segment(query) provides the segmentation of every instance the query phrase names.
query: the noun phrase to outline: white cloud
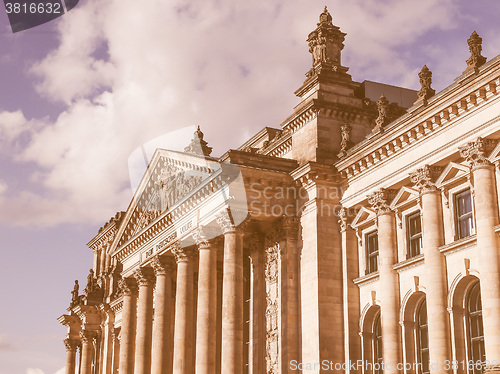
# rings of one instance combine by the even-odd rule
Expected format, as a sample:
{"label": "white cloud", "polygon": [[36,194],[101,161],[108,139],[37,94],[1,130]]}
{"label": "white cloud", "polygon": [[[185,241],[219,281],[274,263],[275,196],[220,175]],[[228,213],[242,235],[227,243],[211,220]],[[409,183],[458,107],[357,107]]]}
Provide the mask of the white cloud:
{"label": "white cloud", "polygon": [[60,369],[55,372],[55,374],[64,374],[65,372],[65,367],[64,367]]}
{"label": "white cloud", "polygon": [[45,373],[42,369],[36,368],[29,368],[26,370],[26,374],[45,374]]}
{"label": "white cloud", "polygon": [[[83,3],[62,18],[59,28],[61,34],[59,47],[32,67],[31,73],[39,78],[38,89],[42,95],[69,105],[53,123],[31,126],[21,112],[0,113],[0,136],[12,143],[23,131],[29,131],[31,141],[16,157],[24,163],[37,166],[30,178],[39,188],[20,191],[17,195],[0,201],[0,221],[22,224],[57,224],[63,222],[103,222],[116,211],[127,208],[129,198],[127,160],[133,150],[152,139],[179,128],[200,124],[215,155],[219,155],[228,148],[237,146],[264,126],[276,126],[289,115],[297,100],[292,93],[299,86],[312,61],[305,40],[315,26],[325,2],[279,1],[235,2],[231,0],[185,1],[160,2],[153,0],[142,1],[139,10],[136,0],[96,0]],[[332,1],[329,7],[335,24],[348,33],[343,54],[344,65],[350,66],[355,79],[365,79],[412,85],[417,83],[417,71],[398,50],[430,30],[454,28],[457,17],[456,3],[451,0],[393,0],[382,2],[348,2]]]}

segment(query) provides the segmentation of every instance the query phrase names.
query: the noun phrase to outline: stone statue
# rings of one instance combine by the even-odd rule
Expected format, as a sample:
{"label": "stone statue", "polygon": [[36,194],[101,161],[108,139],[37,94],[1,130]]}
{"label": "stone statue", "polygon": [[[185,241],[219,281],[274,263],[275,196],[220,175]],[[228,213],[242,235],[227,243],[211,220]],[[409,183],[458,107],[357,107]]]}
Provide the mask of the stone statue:
{"label": "stone statue", "polygon": [[96,287],[96,281],[94,277],[94,273],[93,269],[90,269],[89,274],[87,278],[87,284],[86,289],[88,293],[95,291]]}
{"label": "stone statue", "polygon": [[71,305],[72,306],[77,304],[79,300],[79,285],[78,280],[75,280],[75,282],[73,290],[71,293],[72,294]]}
{"label": "stone statue", "polygon": [[351,142],[350,139],[352,127],[347,123],[345,123],[340,127],[341,133],[341,140],[339,157],[343,157],[346,153],[347,149],[351,146]]}
{"label": "stone statue", "polygon": [[426,104],[426,100],[433,96],[435,94],[435,90],[431,88],[432,80],[432,73],[428,68],[425,64],[419,74],[421,88],[418,93],[418,98],[417,102],[423,100],[425,105]]}
{"label": "stone statue", "polygon": [[374,129],[377,129],[381,127],[386,124],[387,118],[387,110],[389,105],[389,101],[387,99],[383,93],[377,102],[378,114],[376,121],[375,120],[376,125]]}
{"label": "stone statue", "polygon": [[482,49],[482,39],[475,30],[471,35],[471,37],[467,40],[469,48],[471,54],[470,58],[466,61],[468,65],[464,73],[472,69],[476,69],[483,65],[486,61],[485,57],[481,55]]}

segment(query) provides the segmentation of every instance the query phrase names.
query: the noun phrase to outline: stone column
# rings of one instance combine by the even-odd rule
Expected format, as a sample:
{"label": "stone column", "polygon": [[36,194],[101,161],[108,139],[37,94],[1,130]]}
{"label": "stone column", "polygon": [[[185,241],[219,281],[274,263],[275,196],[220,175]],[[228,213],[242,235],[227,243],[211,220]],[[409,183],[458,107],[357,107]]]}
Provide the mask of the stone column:
{"label": "stone column", "polygon": [[172,371],[172,361],[169,353],[173,349],[171,338],[170,327],[172,318],[171,313],[171,275],[174,270],[174,265],[171,258],[156,256],[152,260],[152,264],[156,277],[155,304],[155,313],[153,333],[152,358],[152,373],[170,374]]}
{"label": "stone column", "polygon": [[249,373],[265,373],[266,369],[265,355],[266,349],[266,320],[265,311],[266,305],[265,270],[264,264],[265,258],[264,249],[261,236],[254,235],[245,240],[245,245],[248,245],[251,261],[251,310],[250,314],[251,326],[250,338],[251,342],[250,367]]}
{"label": "stone column", "polygon": [[298,217],[284,216],[282,221],[285,243],[285,247],[282,253],[281,261],[283,270],[282,281],[283,292],[285,296],[282,314],[283,318],[286,322],[286,326],[283,330],[284,341],[286,345],[286,354],[283,354],[283,360],[282,365],[284,372],[291,371],[290,366],[290,361],[301,362],[299,341],[300,329],[299,282],[299,265],[297,244],[299,232],[299,227],[300,221]]}
{"label": "stone column", "polygon": [[381,304],[382,347],[384,366],[384,374],[398,373],[396,365],[401,362],[401,344],[399,320],[400,297],[399,292],[399,278],[397,272],[391,267],[398,261],[397,255],[396,221],[394,212],[390,210],[389,205],[390,201],[394,195],[391,190],[380,189],[369,196],[368,200],[377,214],[378,228],[379,270],[379,279],[380,285],[379,297]]}
{"label": "stone column", "polygon": [[217,332],[216,328],[217,306],[217,249],[215,245],[208,240],[207,234],[203,229],[199,229],[192,235],[198,245],[199,255],[198,290],[197,323],[196,344],[196,374],[215,374],[216,354],[216,342]]}
{"label": "stone column", "polygon": [[119,363],[120,341],[120,330],[115,328],[112,332],[113,347],[112,364],[112,368],[111,372],[112,374],[116,374],[118,373]]}
{"label": "stone column", "polygon": [[113,339],[114,313],[111,309],[108,304],[102,304],[101,308],[104,320],[102,326],[103,332],[102,343],[101,360],[102,374],[112,374],[113,354]]}
{"label": "stone column", "polygon": [[101,247],[100,256],[100,269],[99,274],[95,274],[98,275],[104,273],[106,269],[106,259],[107,257],[106,248],[104,245]]}
{"label": "stone column", "polygon": [[134,374],[151,374],[151,363],[153,308],[153,292],[154,278],[152,268],[138,268],[133,272],[139,286],[139,292],[137,314],[137,322],[135,348],[135,365]]}
{"label": "stone column", "polygon": [[[342,238],[342,268],[343,290],[344,333],[344,344],[345,362],[355,362],[362,357],[361,341],[359,335],[360,304],[359,299],[359,287],[353,281],[359,275],[359,264],[357,238],[355,232],[349,224],[356,213],[354,210],[342,208],[339,212],[341,234]],[[349,365],[345,373],[358,373],[362,371],[356,367],[354,370]]]}
{"label": "stone column", "polygon": [[443,169],[426,165],[410,175],[412,181],[420,192],[422,208],[421,214],[423,234],[422,241],[425,260],[425,277],[428,323],[428,336],[430,361],[438,364],[429,366],[431,373],[448,373],[452,370],[445,370],[447,360],[452,360],[451,349],[450,321],[447,309],[447,300],[448,290],[446,260],[443,254],[439,252],[439,247],[444,245],[444,231],[441,193],[433,183]]}
{"label": "stone column", "polygon": [[174,343],[173,370],[174,374],[192,374],[194,370],[192,366],[193,348],[194,344],[193,317],[193,285],[194,281],[193,266],[193,251],[189,248],[181,248],[177,242],[173,247],[172,250],[176,259],[177,265],[176,300],[174,335]]}
{"label": "stone column", "polygon": [[80,332],[80,336],[82,344],[81,359],[81,374],[92,374],[93,349],[93,339],[97,337],[96,332],[92,331],[84,330]]}
{"label": "stone column", "polygon": [[137,319],[137,286],[135,280],[131,278],[124,278],[119,281],[119,286],[123,293],[123,301],[122,318],[119,363],[119,374],[134,374],[135,342]]}
{"label": "stone column", "polygon": [[494,145],[490,140],[479,138],[475,141],[469,143],[464,147],[460,148],[461,155],[470,164],[473,176],[477,246],[480,256],[480,281],[484,330],[484,339],[486,355],[486,360],[490,362],[500,362],[500,248],[499,237],[494,231],[493,227],[499,224],[498,202],[494,167],[486,157],[488,148],[492,149]]}
{"label": "stone column", "polygon": [[66,349],[67,354],[66,358],[66,362],[65,373],[68,374],[75,374],[76,354],[78,343],[75,339],[67,338],[64,341],[64,342]]}
{"label": "stone column", "polygon": [[238,374],[242,374],[243,370],[243,301],[243,243],[241,231],[236,228],[228,210],[224,210],[217,218],[217,221],[220,225],[224,234],[223,284],[222,313],[222,344],[221,365],[222,369],[225,373]]}

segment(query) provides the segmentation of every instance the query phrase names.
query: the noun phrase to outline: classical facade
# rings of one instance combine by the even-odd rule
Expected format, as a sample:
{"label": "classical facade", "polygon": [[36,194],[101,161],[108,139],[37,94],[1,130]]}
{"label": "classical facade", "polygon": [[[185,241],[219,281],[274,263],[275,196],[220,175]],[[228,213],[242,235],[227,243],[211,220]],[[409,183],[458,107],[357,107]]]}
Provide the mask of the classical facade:
{"label": "classical facade", "polygon": [[128,209],[115,215],[87,245],[94,251],[94,264],[82,293],[76,282],[68,312],[58,320],[66,326],[67,374],[213,374],[340,373],[365,374],[476,374],[500,369],[500,245],[499,241],[500,131],[500,57],[487,61],[481,54],[481,38],[474,32],[468,41],[471,56],[464,64],[464,73],[439,94],[432,89],[432,73],[425,65],[419,74],[421,86],[419,92],[373,82],[354,82],[341,62],[344,36],[326,9],[307,39],[313,63],[296,95],[302,100],[279,128],[264,128],[239,148],[215,159],[199,128],[184,153],[157,149]]}

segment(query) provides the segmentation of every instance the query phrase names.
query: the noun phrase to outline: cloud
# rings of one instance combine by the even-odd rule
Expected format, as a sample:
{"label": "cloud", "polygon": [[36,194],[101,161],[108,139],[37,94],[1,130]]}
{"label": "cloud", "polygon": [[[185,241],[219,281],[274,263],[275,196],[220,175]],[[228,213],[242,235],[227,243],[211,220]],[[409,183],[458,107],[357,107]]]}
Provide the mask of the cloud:
{"label": "cloud", "polygon": [[[131,197],[126,161],[133,150],[150,140],[180,128],[200,124],[215,155],[238,146],[264,126],[278,126],[299,101],[292,94],[300,85],[312,61],[305,40],[315,26],[325,2],[280,1],[235,2],[231,0],[183,1],[160,2],[151,0],[142,1],[140,12],[134,0],[96,0],[84,2],[60,19],[59,25],[60,41],[58,47],[32,66],[29,73],[36,78],[39,95],[67,105],[53,122],[27,120],[21,111],[0,113],[0,144],[19,143],[23,133],[30,135],[14,158],[20,166],[31,165],[27,186],[8,199],[0,197],[0,221],[21,225],[55,225],[61,223],[102,223],[117,211],[125,209]],[[343,54],[344,65],[349,66],[355,79],[367,79],[416,86],[418,68],[404,50],[428,32],[455,28],[458,17],[456,2],[449,0],[388,0],[384,2],[333,2],[329,7],[335,24],[348,33]]]}
{"label": "cloud", "polygon": [[60,369],[55,372],[55,374],[64,374],[65,372],[65,367],[64,367]]}
{"label": "cloud", "polygon": [[29,368],[26,370],[26,374],[45,374],[45,373],[42,369],[36,368]]}
{"label": "cloud", "polygon": [[18,350],[18,347],[14,344],[8,340],[8,336],[4,334],[0,334],[0,352],[3,351],[14,351]]}

